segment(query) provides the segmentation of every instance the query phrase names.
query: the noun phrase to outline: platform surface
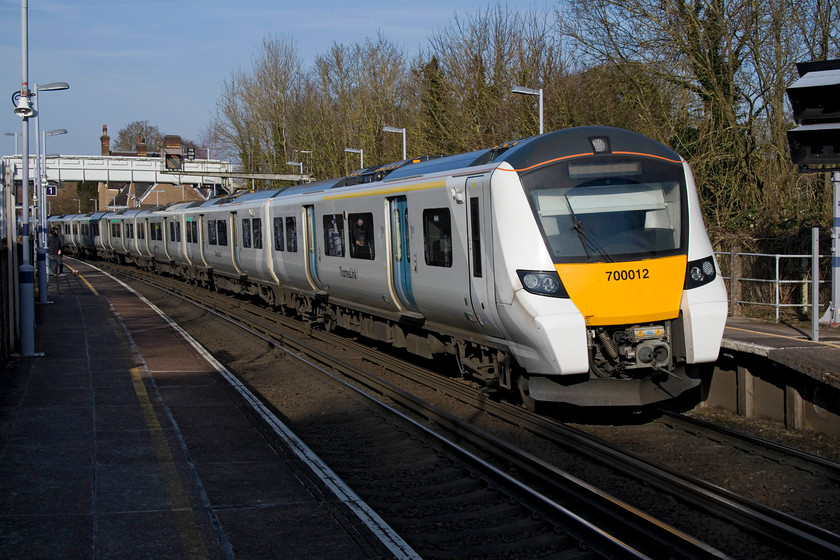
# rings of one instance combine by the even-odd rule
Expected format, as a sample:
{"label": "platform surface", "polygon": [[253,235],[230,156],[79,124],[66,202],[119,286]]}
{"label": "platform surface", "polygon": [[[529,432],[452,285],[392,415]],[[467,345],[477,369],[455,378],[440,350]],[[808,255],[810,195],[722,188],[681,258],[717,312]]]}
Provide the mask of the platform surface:
{"label": "platform surface", "polygon": [[266,428],[244,399],[203,355],[136,294],[90,266],[68,258],[65,276],[50,279],[48,304],[36,304],[36,353],[43,355],[12,358],[0,374],[0,559],[159,559],[226,558],[249,559],[294,558],[349,559],[411,557],[413,553],[383,528],[358,517],[352,497],[337,495],[287,443]]}

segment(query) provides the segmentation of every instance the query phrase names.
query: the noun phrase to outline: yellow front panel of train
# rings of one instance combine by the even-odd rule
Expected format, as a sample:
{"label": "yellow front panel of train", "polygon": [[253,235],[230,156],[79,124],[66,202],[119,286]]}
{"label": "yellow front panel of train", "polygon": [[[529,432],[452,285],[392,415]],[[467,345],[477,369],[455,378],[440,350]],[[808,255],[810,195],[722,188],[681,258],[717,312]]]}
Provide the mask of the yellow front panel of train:
{"label": "yellow front panel of train", "polygon": [[671,257],[629,262],[555,264],[556,269],[570,297],[584,316],[587,326],[619,325],[666,320],[677,318],[685,279],[687,259],[684,255]]}

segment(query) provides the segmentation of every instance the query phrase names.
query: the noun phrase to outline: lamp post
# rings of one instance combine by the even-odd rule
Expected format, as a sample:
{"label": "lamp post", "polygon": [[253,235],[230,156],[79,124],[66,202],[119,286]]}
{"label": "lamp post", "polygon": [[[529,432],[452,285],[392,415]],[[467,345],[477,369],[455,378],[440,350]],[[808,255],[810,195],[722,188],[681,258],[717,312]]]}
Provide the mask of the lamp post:
{"label": "lamp post", "polygon": [[98,199],[92,198],[89,199],[89,200],[94,202],[94,212],[98,212]]}
{"label": "lamp post", "polygon": [[347,148],[345,148],[344,151],[350,153],[358,153],[360,156],[360,169],[364,169],[363,149]]}
{"label": "lamp post", "polygon": [[[49,208],[46,196],[47,177],[46,168],[46,136],[58,135],[67,133],[67,129],[57,129],[55,130],[41,132],[40,152],[36,159],[36,166],[38,170],[37,193],[38,203],[37,207],[38,215],[38,239],[37,243],[38,249],[38,263],[37,272],[39,280],[39,303],[48,304],[47,295],[47,261],[48,257],[47,238],[47,219],[49,212]],[[38,128],[36,115],[36,132]]]}
{"label": "lamp post", "polygon": [[38,100],[42,91],[51,91],[68,89],[69,85],[65,82],[54,82],[46,84],[33,84],[32,90],[33,96],[33,103],[32,108],[34,112],[36,153],[36,164],[35,168],[37,177],[34,187],[37,201],[37,236],[36,240],[37,254],[37,273],[39,280],[39,303],[47,304],[47,260],[48,256],[46,219],[48,212],[46,200],[46,178],[45,155],[46,151],[42,135],[39,143],[40,134]]}
{"label": "lamp post", "polygon": [[302,178],[303,174],[303,164],[302,162],[294,161],[286,161],[287,165],[295,166],[299,166],[301,178]]}
{"label": "lamp post", "polygon": [[18,152],[18,142],[17,138],[20,133],[16,132],[5,132],[4,135],[7,136],[14,136],[14,140],[15,146],[13,155],[16,155]]}
{"label": "lamp post", "polygon": [[406,129],[404,128],[393,127],[389,126],[385,126],[382,130],[386,132],[401,133],[402,135],[402,158],[403,160],[407,159],[406,152]]}
{"label": "lamp post", "polygon": [[29,154],[28,148],[29,138],[29,119],[35,113],[30,104],[28,82],[28,0],[21,0],[21,38],[22,64],[20,97],[16,99],[14,113],[22,118],[22,151],[22,198],[21,221],[22,261],[19,270],[19,301],[20,351],[21,355],[31,357],[36,355],[34,349],[34,268],[31,264],[30,253],[30,219]]}
{"label": "lamp post", "polygon": [[544,130],[543,121],[544,123],[543,114],[543,88],[535,89],[514,85],[511,91],[515,93],[530,95],[534,95],[539,97],[539,134],[543,134]]}
{"label": "lamp post", "polygon": [[74,198],[73,201],[77,201],[78,205],[78,213],[81,214],[81,199],[78,199]]}
{"label": "lamp post", "polygon": [[[38,180],[36,184],[36,195],[38,202],[38,244],[41,248],[45,247],[47,234],[46,229],[46,215],[45,192],[46,172],[45,159],[46,149],[43,143],[43,138],[40,134],[38,101],[40,92],[45,91],[53,91],[69,89],[69,85],[65,82],[55,82],[46,84],[34,84],[32,88],[33,94],[33,103],[32,107],[34,111],[36,154],[36,169],[38,176]],[[60,133],[53,131],[56,135]],[[62,133],[67,133],[65,129]],[[41,270],[39,265],[39,275]]]}

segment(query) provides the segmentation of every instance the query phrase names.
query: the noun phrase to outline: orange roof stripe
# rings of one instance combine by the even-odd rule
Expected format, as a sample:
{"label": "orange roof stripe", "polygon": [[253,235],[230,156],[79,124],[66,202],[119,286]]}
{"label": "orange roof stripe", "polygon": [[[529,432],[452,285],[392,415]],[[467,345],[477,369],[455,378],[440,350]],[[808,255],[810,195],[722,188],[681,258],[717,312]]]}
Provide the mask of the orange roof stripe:
{"label": "orange roof stripe", "polygon": [[[537,163],[527,167],[519,169],[506,170],[504,171],[524,172],[542,166],[570,159],[581,157],[596,155],[593,151],[584,153],[569,155],[556,158]],[[681,164],[683,160],[676,160],[664,157],[646,153],[642,153],[621,151],[608,152],[614,154],[647,157],[659,159],[673,163]]]}

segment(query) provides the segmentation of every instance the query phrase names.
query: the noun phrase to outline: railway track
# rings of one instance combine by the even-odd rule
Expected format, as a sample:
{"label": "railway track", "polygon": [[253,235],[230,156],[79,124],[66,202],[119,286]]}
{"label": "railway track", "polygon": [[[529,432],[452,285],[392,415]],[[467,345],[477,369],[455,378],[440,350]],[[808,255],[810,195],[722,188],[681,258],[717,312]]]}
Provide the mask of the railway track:
{"label": "railway track", "polygon": [[[436,475],[448,473],[443,479],[462,481],[449,470],[462,469],[469,473],[478,473],[498,496],[478,500],[491,505],[489,511],[505,511],[501,517],[510,522],[512,509],[538,513],[542,523],[524,522],[512,523],[531,537],[501,540],[523,541],[509,549],[521,551],[523,542],[539,543],[536,557],[578,541],[607,556],[686,557],[756,557],[741,550],[722,552],[644,513],[546,462],[484,431],[342,361],[322,357],[324,369],[349,371],[356,380],[379,396],[369,402],[384,400],[402,407],[400,427],[426,442],[433,438],[435,455],[446,455],[448,465],[429,469]],[[244,304],[233,310],[228,296],[219,301],[217,311],[249,323],[252,332],[312,356],[313,343],[295,340],[288,328],[300,334],[311,334],[328,346],[342,345],[350,348],[349,352],[384,367],[396,368],[422,385],[441,390],[495,418],[527,430],[544,441],[573,450],[580,457],[621,471],[621,475],[643,484],[725,524],[737,523],[742,535],[751,535],[743,547],[777,547],[790,557],[826,558],[840,553],[840,541],[835,534],[720,489],[625,452],[568,426],[486,398],[470,387],[377,352],[343,339],[333,339],[330,333],[313,331],[297,322],[278,321],[277,314]],[[416,474],[403,481],[394,476],[372,475],[352,459],[340,475],[349,478],[360,472],[362,478],[386,479],[392,488],[411,488]],[[337,441],[360,442],[382,421],[361,422],[362,430],[344,435]],[[513,534],[493,525],[467,530],[471,538]],[[390,434],[383,437],[385,451],[371,454],[376,457],[403,457],[388,446],[406,437]],[[432,534],[429,524],[442,524],[433,516],[425,523],[416,524],[418,536]],[[354,449],[379,449],[377,442],[343,448],[336,461]],[[424,504],[422,483],[417,493],[405,497],[405,502]],[[566,517],[571,510],[584,525],[570,528]],[[502,507],[501,495],[515,498],[521,506]],[[404,509],[385,502],[379,506],[392,513]],[[609,534],[608,542],[599,543],[586,539]],[[335,445],[326,442],[319,453],[329,454]],[[445,550],[444,541],[435,539],[433,550]],[[408,463],[432,465],[432,457]],[[161,278],[154,276],[155,287],[161,288]],[[465,535],[457,534],[450,542],[459,542]],[[173,290],[182,291],[184,286],[174,283]],[[411,458],[417,450],[404,452]],[[504,552],[504,546],[489,555]],[[469,503],[456,497],[458,504]],[[476,490],[465,484],[471,494]],[[370,492],[374,502],[377,492]]]}

